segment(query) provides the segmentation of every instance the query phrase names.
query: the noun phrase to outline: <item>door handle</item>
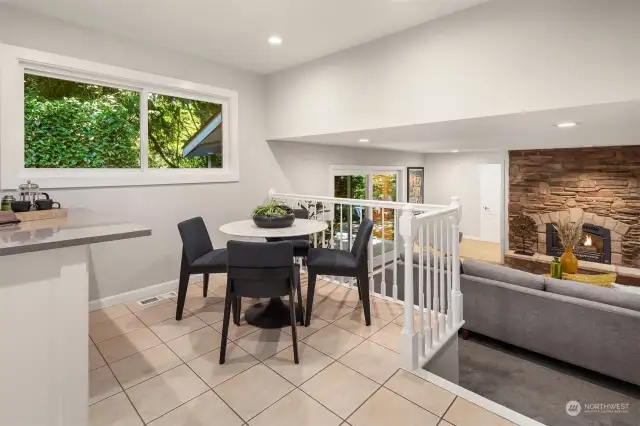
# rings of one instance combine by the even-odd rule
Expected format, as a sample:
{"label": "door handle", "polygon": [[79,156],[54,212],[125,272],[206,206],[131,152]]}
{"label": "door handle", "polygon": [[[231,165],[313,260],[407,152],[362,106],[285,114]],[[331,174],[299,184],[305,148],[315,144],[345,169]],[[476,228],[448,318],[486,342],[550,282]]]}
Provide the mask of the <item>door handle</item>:
{"label": "door handle", "polygon": [[483,209],[487,211],[490,210],[490,208],[486,206],[482,207],[485,208]]}

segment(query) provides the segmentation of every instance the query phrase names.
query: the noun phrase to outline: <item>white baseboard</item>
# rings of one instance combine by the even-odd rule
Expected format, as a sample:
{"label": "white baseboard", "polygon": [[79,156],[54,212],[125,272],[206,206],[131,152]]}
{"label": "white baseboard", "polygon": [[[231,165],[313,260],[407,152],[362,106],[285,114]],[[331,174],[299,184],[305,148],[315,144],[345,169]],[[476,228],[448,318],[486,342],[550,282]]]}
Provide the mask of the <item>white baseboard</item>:
{"label": "white baseboard", "polygon": [[475,236],[465,234],[464,233],[462,238],[465,239],[473,240],[484,241],[482,238]]}
{"label": "white baseboard", "polygon": [[434,374],[421,369],[413,371],[408,371],[446,390],[487,410],[520,426],[546,426],[537,421],[499,404]]}
{"label": "white baseboard", "polygon": [[[177,290],[178,284],[178,279],[161,283],[123,293],[94,300],[89,302],[89,311],[100,309],[128,302],[140,300],[172,291]],[[199,274],[190,276],[189,284],[201,282],[203,280],[202,275]]]}

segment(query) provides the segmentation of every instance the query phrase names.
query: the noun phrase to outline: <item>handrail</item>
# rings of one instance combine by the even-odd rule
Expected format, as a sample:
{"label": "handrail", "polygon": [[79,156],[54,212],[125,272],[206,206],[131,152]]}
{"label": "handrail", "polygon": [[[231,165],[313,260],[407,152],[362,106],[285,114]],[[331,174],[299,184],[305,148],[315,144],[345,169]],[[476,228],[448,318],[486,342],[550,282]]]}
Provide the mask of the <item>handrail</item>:
{"label": "handrail", "polygon": [[438,218],[438,217],[450,215],[454,213],[457,214],[459,211],[459,206],[444,206],[438,210],[428,211],[424,213],[414,216],[414,220],[419,221]]}
{"label": "handrail", "polygon": [[271,198],[284,198],[292,200],[307,201],[322,201],[337,204],[342,204],[369,207],[378,207],[398,209],[402,209],[408,206],[415,210],[426,211],[439,210],[449,207],[444,205],[418,204],[377,200],[357,200],[353,199],[319,196],[292,194],[270,192]]}
{"label": "handrail", "polygon": [[[379,238],[369,238],[368,251],[368,275],[370,295],[404,305],[404,323],[401,335],[402,341],[401,352],[405,369],[419,369],[451,340],[463,323],[462,302],[463,295],[460,290],[459,245],[459,226],[462,214],[462,208],[458,197],[451,197],[451,203],[447,205],[417,204],[377,200],[361,200],[321,196],[279,193],[272,189],[269,193],[270,199],[285,202],[290,205],[295,203],[306,204],[312,203],[339,206],[361,206],[366,213],[359,215],[360,220],[366,216],[378,223]],[[336,228],[331,226],[330,243],[331,247],[339,238],[341,250],[345,231],[350,245],[352,237],[352,207],[348,211],[348,231],[343,228],[343,208],[336,210],[334,215],[339,217],[338,236],[334,235]],[[405,259],[411,259],[418,252],[418,269],[414,278],[414,262],[406,261],[400,266],[402,252]],[[399,283],[397,270],[404,267],[404,277]],[[374,243],[378,253],[377,265],[374,270]],[[393,237],[385,236],[389,223],[392,228]],[[404,286],[403,297],[398,297],[398,286]],[[329,220],[335,225],[338,218],[330,213]],[[414,305],[414,290],[419,298],[418,306]],[[391,295],[388,288],[390,276],[386,274],[392,274]],[[393,216],[386,217],[386,210],[393,210]],[[323,207],[321,220],[325,220],[324,212],[330,211]],[[375,216],[372,211],[380,209],[381,214]],[[327,245],[323,233],[321,246]],[[416,325],[415,318],[416,308],[419,315]],[[351,280],[348,285],[352,289],[355,284]],[[380,280],[376,283],[374,279],[378,274]]]}

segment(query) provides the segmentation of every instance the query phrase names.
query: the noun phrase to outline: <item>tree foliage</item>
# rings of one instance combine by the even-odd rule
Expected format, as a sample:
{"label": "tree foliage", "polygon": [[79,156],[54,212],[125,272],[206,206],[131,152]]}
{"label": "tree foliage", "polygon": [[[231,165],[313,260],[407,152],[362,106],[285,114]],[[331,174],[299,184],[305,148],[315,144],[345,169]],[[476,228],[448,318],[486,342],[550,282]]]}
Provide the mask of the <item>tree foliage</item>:
{"label": "tree foliage", "polygon": [[[25,168],[140,168],[140,93],[133,91],[25,74]],[[208,168],[208,157],[183,158],[182,151],[185,144],[207,121],[220,112],[222,106],[218,104],[155,94],[150,94],[148,101],[148,112],[149,168]],[[221,167],[221,154],[215,154],[212,159],[213,167]]]}

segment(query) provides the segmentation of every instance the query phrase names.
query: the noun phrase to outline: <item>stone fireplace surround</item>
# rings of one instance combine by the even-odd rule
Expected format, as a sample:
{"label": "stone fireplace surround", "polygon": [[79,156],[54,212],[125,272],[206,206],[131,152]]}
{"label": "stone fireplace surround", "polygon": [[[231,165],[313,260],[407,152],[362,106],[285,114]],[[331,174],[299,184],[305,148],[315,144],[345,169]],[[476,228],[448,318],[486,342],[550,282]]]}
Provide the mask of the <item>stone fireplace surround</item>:
{"label": "stone fireplace surround", "polygon": [[537,248],[535,251],[539,253],[546,253],[547,228],[547,224],[562,221],[570,220],[576,222],[581,220],[586,224],[590,224],[600,226],[611,230],[611,264],[622,264],[622,238],[630,230],[630,225],[620,221],[607,217],[597,215],[593,213],[586,213],[580,208],[572,208],[568,210],[539,214],[528,214],[537,225],[538,235]]}
{"label": "stone fireplace surround", "polygon": [[[574,220],[582,218],[585,223],[604,227],[611,231],[611,264],[621,266],[626,270],[640,267],[640,146],[619,146],[613,147],[527,150],[509,151],[509,187],[508,214],[510,218],[518,214],[528,215],[535,221],[538,233],[537,241],[533,241],[529,248],[536,253],[535,257],[546,257],[546,224],[567,218]],[[518,239],[509,233],[509,245],[511,249],[519,247]]]}

